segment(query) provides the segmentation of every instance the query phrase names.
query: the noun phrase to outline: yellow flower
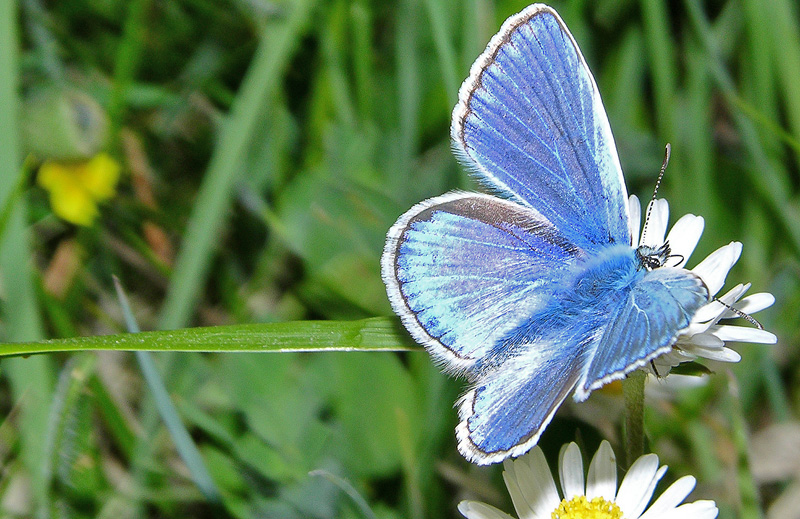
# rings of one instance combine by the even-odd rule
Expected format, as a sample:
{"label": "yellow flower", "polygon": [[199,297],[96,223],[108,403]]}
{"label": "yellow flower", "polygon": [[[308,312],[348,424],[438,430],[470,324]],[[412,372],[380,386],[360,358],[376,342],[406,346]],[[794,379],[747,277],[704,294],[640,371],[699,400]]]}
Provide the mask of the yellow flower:
{"label": "yellow flower", "polygon": [[91,225],[98,214],[97,204],[114,196],[120,173],[120,164],[106,153],[99,153],[87,161],[71,162],[60,162],[49,160],[43,163],[39,170],[37,180],[38,184],[49,192],[52,211],[61,218],[74,224],[86,226]]}

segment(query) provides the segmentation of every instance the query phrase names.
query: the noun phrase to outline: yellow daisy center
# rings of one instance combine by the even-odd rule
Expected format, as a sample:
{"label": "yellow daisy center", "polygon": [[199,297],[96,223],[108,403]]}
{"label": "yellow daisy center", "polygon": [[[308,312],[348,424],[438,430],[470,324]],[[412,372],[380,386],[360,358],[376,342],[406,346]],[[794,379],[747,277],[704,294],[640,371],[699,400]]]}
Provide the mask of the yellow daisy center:
{"label": "yellow daisy center", "polygon": [[596,497],[591,500],[587,500],[586,496],[577,496],[569,500],[563,499],[557,509],[552,512],[551,519],[622,519],[623,515],[618,505],[601,497]]}

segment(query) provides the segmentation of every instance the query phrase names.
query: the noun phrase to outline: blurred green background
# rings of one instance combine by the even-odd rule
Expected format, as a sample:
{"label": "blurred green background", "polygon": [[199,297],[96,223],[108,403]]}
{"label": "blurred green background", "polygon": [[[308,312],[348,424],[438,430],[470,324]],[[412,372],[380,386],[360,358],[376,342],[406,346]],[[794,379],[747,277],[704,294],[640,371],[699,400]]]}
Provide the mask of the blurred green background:
{"label": "blurred green background", "polygon": [[[387,228],[412,204],[454,188],[476,188],[449,152],[449,119],[460,82],[502,20],[526,6],[520,1],[440,0],[298,0],[292,1],[0,0],[0,328],[4,342],[113,333],[126,330],[111,276],[120,278],[142,330],[314,319],[348,320],[391,315],[377,263]],[[4,517],[219,517],[264,518],[457,517],[456,503],[469,496],[511,510],[498,467],[480,468],[466,463],[455,450],[453,403],[463,386],[439,373],[424,352],[291,354],[153,354],[154,366],[130,353],[87,353],[8,358],[0,361],[0,514]],[[800,484],[798,356],[800,217],[798,162],[800,151],[800,16],[793,0],[643,1],[639,0],[553,2],[581,46],[602,91],[630,192],[649,199],[667,141],[674,151],[660,195],[670,200],[673,216],[691,212],[706,217],[706,231],[691,264],[733,239],[744,242],[744,251],[726,286],[751,280],[754,292],[771,291],[778,303],[757,318],[780,338],[777,346],[734,345],[744,359],[738,366],[708,365],[716,373],[701,387],[670,392],[662,382],[646,413],[650,446],[670,468],[665,481],[693,473],[700,481],[693,497],[716,499],[723,517],[797,518]],[[619,451],[619,395],[611,389],[562,410],[541,441],[551,461],[562,443],[578,438],[590,450],[605,436]],[[82,223],[66,222],[41,174],[49,163],[61,193],[83,193]],[[117,188],[98,186],[79,164],[102,151],[121,169]],[[143,372],[162,380],[176,407],[163,411],[164,396],[144,380]],[[186,435],[164,426],[163,413],[184,424]]]}

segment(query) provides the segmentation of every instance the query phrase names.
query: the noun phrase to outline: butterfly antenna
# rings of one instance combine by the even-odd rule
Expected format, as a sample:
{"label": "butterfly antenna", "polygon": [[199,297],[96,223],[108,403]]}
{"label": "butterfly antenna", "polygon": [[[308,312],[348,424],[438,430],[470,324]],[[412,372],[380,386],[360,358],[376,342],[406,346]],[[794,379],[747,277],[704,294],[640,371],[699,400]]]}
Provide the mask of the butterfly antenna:
{"label": "butterfly antenna", "polygon": [[669,259],[676,259],[678,260],[675,265],[679,265],[684,262],[685,258],[683,255],[679,254],[671,254],[666,258]]}
{"label": "butterfly antenna", "polygon": [[644,243],[649,221],[654,203],[656,200],[658,191],[670,159],[671,147],[670,143],[667,143],[665,147],[665,155],[655,186],[650,202],[648,203],[646,216],[642,232],[642,238],[641,242]]}
{"label": "butterfly antenna", "polygon": [[713,300],[719,303],[735,314],[739,317],[746,320],[755,326],[760,330],[764,329],[763,325],[750,315],[726,303],[715,297]]}

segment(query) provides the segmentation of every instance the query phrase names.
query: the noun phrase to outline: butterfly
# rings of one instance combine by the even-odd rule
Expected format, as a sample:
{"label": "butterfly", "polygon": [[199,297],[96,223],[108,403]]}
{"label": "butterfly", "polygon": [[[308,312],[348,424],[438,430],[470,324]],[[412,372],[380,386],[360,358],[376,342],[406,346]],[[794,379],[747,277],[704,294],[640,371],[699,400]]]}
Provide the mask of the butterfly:
{"label": "butterfly", "polygon": [[687,327],[696,311],[709,301],[709,290],[696,274],[668,265],[670,246],[634,246],[625,183],[608,120],[595,82],[576,43],[559,15],[547,5],[535,4],[507,19],[474,64],[460,89],[452,117],[451,138],[458,159],[499,196],[458,191],[425,200],[404,213],[389,230],[381,261],[382,275],[392,307],[415,340],[422,344],[445,372],[466,378],[471,387],[458,402],[460,422],[456,429],[459,451],[470,461],[484,465],[526,453],[535,444],[565,398],[574,392],[575,401],[585,400],[592,391],[631,372],[670,350],[680,330]]}

